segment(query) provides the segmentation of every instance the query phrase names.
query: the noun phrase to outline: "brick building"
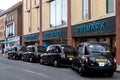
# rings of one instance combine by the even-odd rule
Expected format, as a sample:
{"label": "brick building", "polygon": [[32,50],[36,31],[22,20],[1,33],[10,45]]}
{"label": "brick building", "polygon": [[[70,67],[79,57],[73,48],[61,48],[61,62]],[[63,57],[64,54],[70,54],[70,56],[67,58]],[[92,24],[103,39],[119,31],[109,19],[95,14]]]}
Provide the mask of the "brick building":
{"label": "brick building", "polygon": [[6,17],[5,26],[6,24],[6,28],[5,31],[6,29],[5,34],[5,42],[4,40],[5,47],[18,46],[22,45],[21,44],[22,32],[22,2],[19,2],[17,3],[5,11]]}
{"label": "brick building", "polygon": [[0,49],[4,48],[5,46],[3,42],[4,42],[5,38],[5,26],[6,14],[2,13],[0,16]]}

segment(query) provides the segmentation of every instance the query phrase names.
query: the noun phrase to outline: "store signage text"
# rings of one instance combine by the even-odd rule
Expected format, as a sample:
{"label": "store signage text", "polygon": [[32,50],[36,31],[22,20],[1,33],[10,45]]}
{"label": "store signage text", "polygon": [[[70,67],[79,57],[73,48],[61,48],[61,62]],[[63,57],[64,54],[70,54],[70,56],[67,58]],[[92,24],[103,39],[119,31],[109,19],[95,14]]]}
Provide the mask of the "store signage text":
{"label": "store signage text", "polygon": [[8,39],[10,43],[13,42],[20,41],[20,37],[18,35],[17,37],[9,38]]}
{"label": "store signage text", "polygon": [[33,35],[28,35],[23,38],[25,38],[25,42],[28,41],[34,41],[38,39],[38,35],[36,34],[31,34]]}
{"label": "store signage text", "polygon": [[88,32],[97,31],[104,30],[105,28],[105,24],[106,24],[103,20],[102,22],[92,23],[88,25],[85,25],[77,27],[76,30],[78,33],[84,33]]}
{"label": "store signage text", "polygon": [[59,30],[61,31],[48,32],[47,31],[46,36],[47,38],[52,37],[61,37],[63,35],[63,31]]}

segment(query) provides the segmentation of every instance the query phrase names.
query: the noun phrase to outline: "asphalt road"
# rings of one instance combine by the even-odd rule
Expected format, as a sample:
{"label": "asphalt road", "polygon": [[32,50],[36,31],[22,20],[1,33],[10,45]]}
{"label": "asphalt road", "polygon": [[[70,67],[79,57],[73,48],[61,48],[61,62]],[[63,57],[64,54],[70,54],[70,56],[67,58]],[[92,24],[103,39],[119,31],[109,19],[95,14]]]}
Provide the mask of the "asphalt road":
{"label": "asphalt road", "polygon": [[74,71],[67,67],[57,68],[51,66],[45,65],[41,65],[38,63],[30,63],[21,61],[9,60],[5,58],[1,58],[0,56],[0,80],[120,80],[120,73],[115,73],[113,77],[111,78],[112,77],[100,76],[92,75],[92,76],[90,75],[86,77],[82,77],[75,71]]}

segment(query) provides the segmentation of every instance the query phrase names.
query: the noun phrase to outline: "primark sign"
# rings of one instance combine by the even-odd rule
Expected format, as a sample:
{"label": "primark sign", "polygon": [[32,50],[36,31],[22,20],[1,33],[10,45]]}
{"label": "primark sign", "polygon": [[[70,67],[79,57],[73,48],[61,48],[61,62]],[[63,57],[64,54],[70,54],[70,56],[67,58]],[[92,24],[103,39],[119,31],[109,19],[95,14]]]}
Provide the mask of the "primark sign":
{"label": "primark sign", "polygon": [[96,23],[92,23],[87,25],[81,26],[76,28],[76,31],[79,33],[84,33],[94,31],[104,30],[105,28],[105,24],[107,23],[103,22],[100,22]]}
{"label": "primark sign", "polygon": [[72,35],[73,37],[77,37],[92,36],[101,35],[106,34],[115,33],[116,26],[115,23],[115,16],[107,18],[106,18],[94,21],[90,22],[77,25],[73,26],[72,29]]}

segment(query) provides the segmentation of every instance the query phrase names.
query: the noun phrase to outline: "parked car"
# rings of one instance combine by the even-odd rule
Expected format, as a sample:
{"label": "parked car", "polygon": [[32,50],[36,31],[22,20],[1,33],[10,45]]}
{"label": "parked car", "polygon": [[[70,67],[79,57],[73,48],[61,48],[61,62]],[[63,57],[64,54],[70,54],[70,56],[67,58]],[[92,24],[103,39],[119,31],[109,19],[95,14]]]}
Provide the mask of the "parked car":
{"label": "parked car", "polygon": [[44,46],[39,46],[29,45],[31,46],[27,46],[27,51],[26,51],[24,55],[23,53],[22,60],[24,61],[35,62],[40,60],[41,56],[46,50]]}
{"label": "parked car", "polygon": [[19,47],[13,46],[11,51],[8,51],[8,59],[13,59],[13,60],[17,59],[21,59],[22,56],[26,50],[26,47],[24,46],[17,46]]}
{"label": "parked car", "polygon": [[47,48],[46,53],[42,55],[41,59],[40,60],[41,65],[42,64],[47,63],[48,64],[52,64],[56,67],[60,65],[70,65],[72,61],[72,59],[73,59],[75,54],[75,50],[74,50],[73,46],[68,45],[64,44],[52,44],[54,45],[49,45]]}
{"label": "parked car", "polygon": [[100,73],[105,74],[109,76],[113,76],[114,72],[116,69],[116,60],[114,56],[112,56],[112,53],[110,48],[108,44],[104,43],[96,43],[88,42],[84,42],[80,44],[77,48],[77,53],[74,59],[73,60],[73,64],[72,62],[71,68],[76,70],[81,74],[79,75],[84,76],[88,73]]}

